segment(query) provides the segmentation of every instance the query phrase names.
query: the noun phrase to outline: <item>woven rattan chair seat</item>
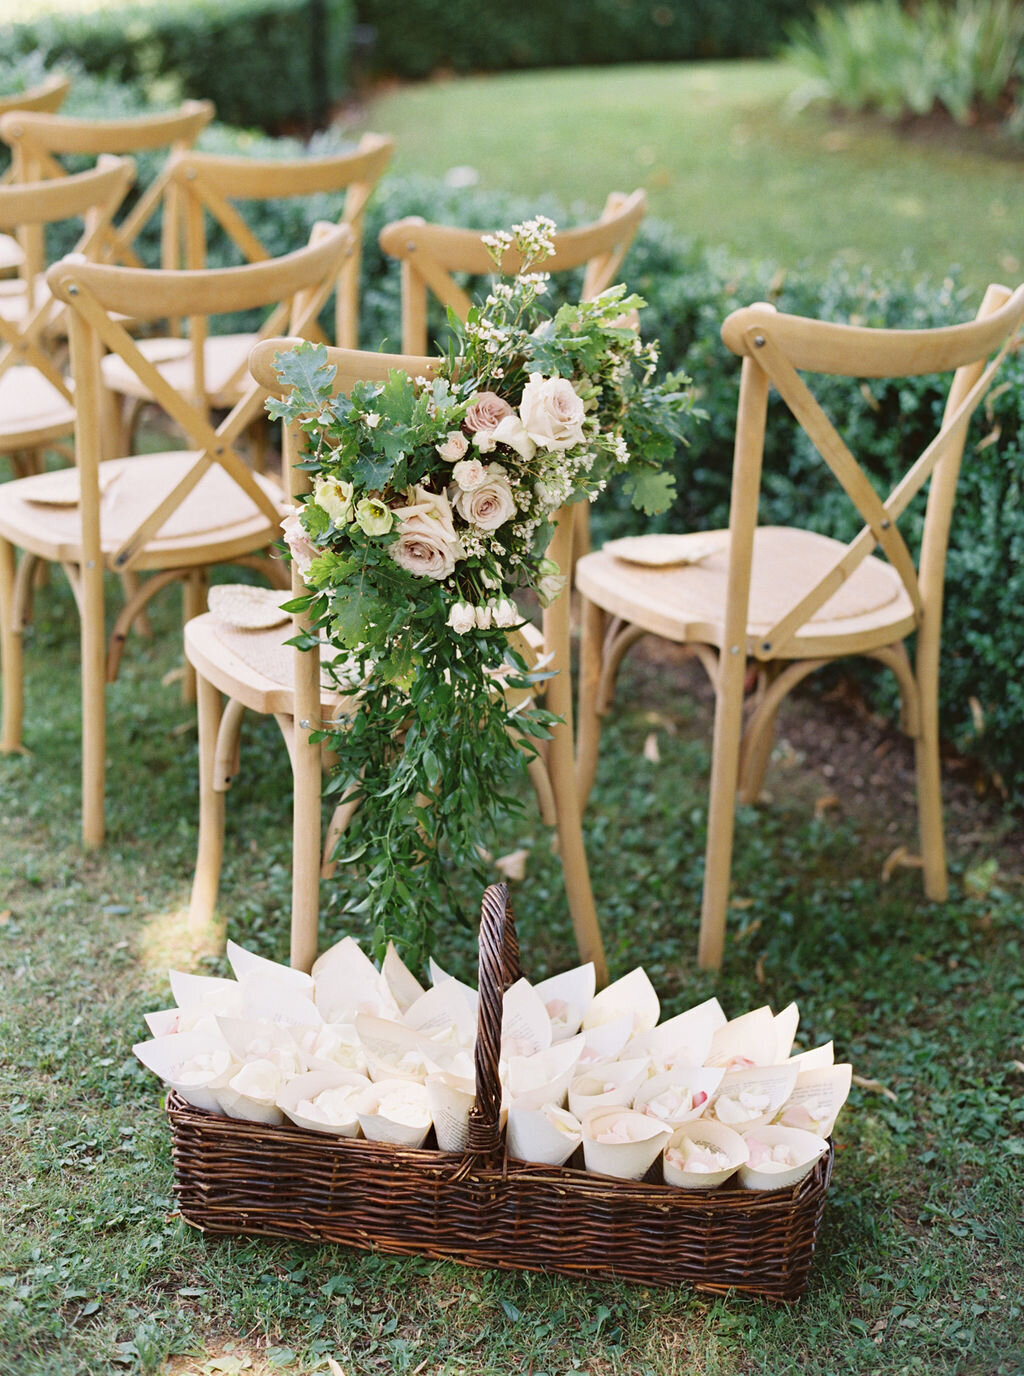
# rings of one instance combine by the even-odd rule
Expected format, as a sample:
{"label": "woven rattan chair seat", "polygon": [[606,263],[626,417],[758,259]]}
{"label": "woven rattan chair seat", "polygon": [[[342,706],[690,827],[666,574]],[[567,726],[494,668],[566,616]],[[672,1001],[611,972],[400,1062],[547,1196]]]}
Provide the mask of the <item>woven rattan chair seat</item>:
{"label": "woven rattan chair seat", "polygon": [[[577,565],[577,583],[583,593],[599,601],[607,610],[666,638],[682,641],[702,640],[721,645],[728,569],[728,533],[723,531],[708,534],[721,538],[719,546],[698,563],[660,568],[640,566],[602,549],[584,557]],[[804,655],[839,654],[846,639],[863,649],[866,637],[876,633],[879,645],[913,629],[913,607],[896,571],[882,559],[868,558],[811,619],[794,644]],[[818,533],[791,528],[761,527],[755,535],[747,635],[756,638],[770,628],[841,556],[846,546]]]}
{"label": "woven rattan chair seat", "polygon": [[0,376],[0,439],[7,448],[15,447],[23,435],[25,447],[35,446],[68,434],[73,430],[75,414],[74,407],[36,368],[15,365]]}
{"label": "woven rattan chair seat", "polygon": [[[286,642],[294,632],[290,620],[286,625],[267,629],[245,629],[231,625],[210,612],[187,622],[184,633],[187,659],[218,689],[251,710],[265,714],[294,714],[294,650]],[[321,708],[325,717],[333,716],[339,707],[356,700],[340,694],[331,684],[324,673],[321,680]],[[331,648],[324,645],[321,654],[326,657]],[[280,600],[286,600],[289,594],[280,592]]]}
{"label": "woven rattan chair seat", "polygon": [[[211,544],[215,544],[222,559],[261,549],[278,533],[240,487],[219,467],[213,466],[169,518],[157,536],[148,542],[137,568],[160,568],[209,562]],[[74,494],[75,470],[64,470],[0,485],[0,535],[50,560],[78,562],[80,547],[80,517]],[[189,450],[107,461],[101,467],[101,547],[105,555],[113,553],[185,474],[197,457]],[[258,474],[255,479],[277,503],[281,490],[269,479]]]}
{"label": "woven rattan chair seat", "polygon": [[[228,408],[236,402],[249,378],[244,366],[257,337],[253,334],[237,334],[210,336],[204,344],[205,387],[210,403],[215,407]],[[188,340],[170,337],[156,337],[138,342],[139,351],[155,364],[164,379],[183,396],[192,397],[193,370]],[[146,386],[121,357],[111,354],[102,359],[103,382],[114,392],[144,400],[151,396]]]}

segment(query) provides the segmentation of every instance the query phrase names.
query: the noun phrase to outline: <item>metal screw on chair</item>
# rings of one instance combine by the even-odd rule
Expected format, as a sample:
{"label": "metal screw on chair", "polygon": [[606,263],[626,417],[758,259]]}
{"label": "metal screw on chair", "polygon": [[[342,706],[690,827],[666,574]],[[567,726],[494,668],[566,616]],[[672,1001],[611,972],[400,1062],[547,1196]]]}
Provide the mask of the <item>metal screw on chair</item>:
{"label": "metal screw on chair", "polygon": [[78,286],[73,283],[68,286],[67,290],[69,295],[74,296],[78,294],[79,290]]}
{"label": "metal screw on chair", "polygon": [[300,719],[299,726],[304,729],[309,729],[310,723],[308,719]]}
{"label": "metal screw on chair", "polygon": [[891,526],[891,522],[888,518],[884,518],[881,522],[880,525],[883,530],[888,530]]}
{"label": "metal screw on chair", "polygon": [[764,336],[760,334],[754,336],[754,341],[755,347],[763,347],[766,341]]}

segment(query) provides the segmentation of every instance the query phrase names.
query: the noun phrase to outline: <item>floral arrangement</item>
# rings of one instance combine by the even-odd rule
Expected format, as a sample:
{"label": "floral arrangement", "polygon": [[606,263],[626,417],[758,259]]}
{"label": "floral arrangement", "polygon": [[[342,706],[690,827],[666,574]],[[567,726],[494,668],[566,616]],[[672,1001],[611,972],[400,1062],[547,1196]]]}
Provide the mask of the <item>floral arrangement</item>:
{"label": "floral arrangement", "polygon": [[[499,1069],[508,1156],[554,1166],[569,1164],[621,1178],[648,1178],[653,1167],[667,1185],[706,1191],[731,1180],[750,1190],[789,1188],[814,1169],[851,1087],[851,1066],[835,1064],[832,1043],[793,1054],[799,1016],[795,1003],[776,1014],[766,1005],[729,1020],[715,997],[663,1022],[657,994],[642,967],[596,993],[593,966],[588,963],[534,985],[521,978],[504,994]],[[235,980],[170,972],[176,1006],[146,1016],[153,1038],[133,1048],[141,1060],[195,1108],[269,1124],[292,1123],[318,1132],[456,1152],[466,1150],[469,1113],[475,1103],[474,1049],[477,1026],[477,993],[430,961],[432,987],[424,988],[390,945],[379,969],[349,936],[318,958],[309,976],[227,943]]]}
{"label": "floral arrangement", "polygon": [[306,345],[279,361],[279,375],[292,391],[270,414],[302,423],[312,493],[283,523],[286,543],[309,591],[287,609],[309,611],[313,636],[342,652],[331,664],[339,686],[358,690],[358,707],[329,727],[341,762],[334,787],[361,804],[347,841],[346,866],[362,866],[362,897],[346,906],[368,920],[378,955],[393,936],[415,960],[425,951],[432,920],[456,907],[447,876],[459,870],[483,880],[478,853],[500,815],[514,805],[509,786],[533,739],[544,735],[552,719],[521,692],[512,711],[499,688],[530,689],[544,676],[511,645],[509,632],[524,623],[523,594],[547,604],[562,591],[567,576],[546,554],[557,512],[571,502],[593,500],[618,476],[634,505],[651,514],[667,508],[675,489],[663,467],[684,440],[693,402],[684,377],[656,378],[657,346],[641,341],[634,322],[643,301],[618,285],[589,301],[544,314],[544,260],[552,251],[553,222],[539,218],[487,239],[496,271],[510,249],[521,266],[511,280],[494,279],[490,292],[463,324],[452,318],[453,345],[428,379],[394,371],[384,383],[359,383],[346,395],[332,396],[333,373],[322,349]]}

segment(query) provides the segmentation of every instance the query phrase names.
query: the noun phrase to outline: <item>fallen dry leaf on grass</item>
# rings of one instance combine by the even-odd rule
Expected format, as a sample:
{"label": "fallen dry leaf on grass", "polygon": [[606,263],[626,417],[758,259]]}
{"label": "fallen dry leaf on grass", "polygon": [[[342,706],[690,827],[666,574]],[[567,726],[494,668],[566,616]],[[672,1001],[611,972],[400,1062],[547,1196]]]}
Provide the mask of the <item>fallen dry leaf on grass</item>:
{"label": "fallen dry leaf on grass", "polygon": [[816,817],[820,817],[828,811],[833,809],[838,810],[841,806],[840,798],[834,793],[828,793],[817,798],[814,805],[814,812]]}
{"label": "fallen dry leaf on grass", "polygon": [[505,879],[512,881],[522,881],[526,875],[527,860],[529,853],[527,849],[519,849],[500,857],[494,861],[494,866]]}
{"label": "fallen dry leaf on grass", "polygon": [[890,853],[884,862],[881,871],[881,879],[883,883],[887,883],[898,868],[904,868],[921,869],[923,864],[921,857],[912,853],[904,846],[900,846]]}
{"label": "fallen dry leaf on grass", "polygon": [[645,760],[655,765],[660,764],[661,760],[659,745],[656,733],[652,732],[647,735],[645,740],[642,753]]}
{"label": "fallen dry leaf on grass", "polygon": [[893,1102],[898,1102],[898,1096],[891,1090],[879,1081],[865,1078],[855,1074],[852,1077],[852,1083],[858,1087],[869,1092],[878,1093]]}

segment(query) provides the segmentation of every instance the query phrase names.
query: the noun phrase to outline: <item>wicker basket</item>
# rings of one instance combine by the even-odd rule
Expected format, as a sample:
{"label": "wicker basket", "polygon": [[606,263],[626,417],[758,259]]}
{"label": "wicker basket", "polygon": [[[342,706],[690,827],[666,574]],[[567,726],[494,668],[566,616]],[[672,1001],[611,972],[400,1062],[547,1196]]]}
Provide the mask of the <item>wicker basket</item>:
{"label": "wicker basket", "polygon": [[167,1104],[172,1132],[177,1197],[182,1218],[205,1233],[263,1235],[448,1259],[473,1265],[619,1278],[661,1287],[687,1283],[708,1292],[736,1291],[782,1301],[797,1299],[806,1286],[832,1168],[832,1150],[797,1187],[764,1194],[733,1188],[690,1192],[660,1184],[619,1180],[567,1167],[548,1167],[506,1159],[499,1127],[500,1092],[498,1065],[503,991],[519,977],[519,954],[505,885],[486,890],[480,932],[479,1024],[476,1054],[477,1104],[471,1115],[469,1145],[464,1155],[335,1137],[287,1125],[271,1127],[196,1110],[171,1091]]}

